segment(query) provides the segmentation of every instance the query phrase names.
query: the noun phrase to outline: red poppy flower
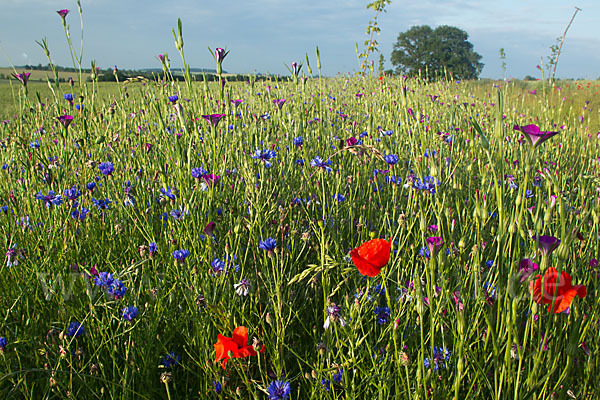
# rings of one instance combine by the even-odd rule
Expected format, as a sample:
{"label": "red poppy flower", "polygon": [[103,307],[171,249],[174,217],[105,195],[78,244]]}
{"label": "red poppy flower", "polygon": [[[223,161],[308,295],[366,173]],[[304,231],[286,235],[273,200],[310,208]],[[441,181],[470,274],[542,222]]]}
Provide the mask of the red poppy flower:
{"label": "red poppy flower", "polygon": [[[228,352],[231,352],[233,358],[243,358],[257,355],[257,354],[252,345],[247,345],[248,328],[241,326],[235,329],[231,338],[218,334],[218,340],[214,345],[216,356],[216,362],[223,361],[222,366],[225,370],[227,361],[230,357]],[[264,344],[259,352],[263,353],[265,349]]]}
{"label": "red poppy flower", "polygon": [[392,238],[388,241],[381,239],[373,239],[364,243],[359,247],[351,250],[350,255],[354,264],[356,265],[360,273],[370,277],[374,277],[379,274],[381,270],[389,261],[391,248]]}
{"label": "red poppy flower", "polygon": [[[548,309],[549,312],[560,313],[569,308],[571,303],[576,296],[583,298],[587,295],[587,290],[585,285],[578,285],[572,286],[572,278],[567,272],[562,271],[559,278],[558,271],[552,267],[547,269],[543,277],[539,274],[536,279],[530,283],[529,289],[532,294],[535,301],[539,304],[549,304]],[[544,287],[542,292],[542,283]]]}

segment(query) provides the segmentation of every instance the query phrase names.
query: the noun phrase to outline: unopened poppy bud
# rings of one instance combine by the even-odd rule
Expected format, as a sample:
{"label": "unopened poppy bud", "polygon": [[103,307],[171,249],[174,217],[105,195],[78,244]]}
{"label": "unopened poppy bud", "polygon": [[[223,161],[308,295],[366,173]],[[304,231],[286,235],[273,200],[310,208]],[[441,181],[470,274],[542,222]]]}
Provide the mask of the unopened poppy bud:
{"label": "unopened poppy bud", "polygon": [[271,314],[269,313],[267,313],[265,317],[265,322],[266,320],[267,324],[271,325],[272,321]]}
{"label": "unopened poppy bud", "polygon": [[315,370],[312,370],[311,373],[311,375],[313,379],[317,379],[318,375]]}

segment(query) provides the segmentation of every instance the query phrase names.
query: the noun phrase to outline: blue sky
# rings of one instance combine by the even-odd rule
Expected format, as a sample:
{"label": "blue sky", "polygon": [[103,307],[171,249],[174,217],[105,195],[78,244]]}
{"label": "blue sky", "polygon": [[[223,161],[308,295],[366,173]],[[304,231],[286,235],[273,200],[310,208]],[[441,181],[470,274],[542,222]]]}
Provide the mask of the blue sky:
{"label": "blue sky", "polygon": [[[105,68],[117,65],[122,68],[160,67],[156,54],[168,52],[174,66],[181,66],[170,29],[176,26],[178,16],[183,20],[185,60],[193,67],[214,68],[214,62],[207,48],[224,47],[231,51],[224,63],[224,70],[235,73],[270,72],[287,73],[285,65],[293,61],[303,61],[307,52],[316,71],[315,47],[319,46],[323,71],[327,75],[357,71],[358,65],[354,43],[361,44],[366,38],[365,29],[373,12],[365,8],[368,1],[350,0],[232,0],[220,2],[201,0],[82,0],[84,23],[84,63],[87,68],[91,59],[97,60],[98,65]],[[567,36],[557,71],[559,77],[600,78],[600,0],[577,0],[576,4],[561,0],[427,0],[407,1],[393,0],[379,20],[381,33],[377,40],[386,59],[386,68],[391,68],[390,55],[398,34],[414,25],[452,25],[465,30],[485,65],[481,77],[502,77],[498,50],[503,47],[506,53],[507,75],[520,78],[526,75],[539,76],[536,65],[551,52],[549,48],[563,32],[576,6],[584,9],[577,16]],[[66,66],[72,65],[57,9],[67,8],[72,10],[67,18],[75,45],[79,49],[80,27],[75,0],[0,0],[0,65],[7,66],[11,60],[14,65],[47,63],[44,53],[34,41],[47,37],[54,63]]]}

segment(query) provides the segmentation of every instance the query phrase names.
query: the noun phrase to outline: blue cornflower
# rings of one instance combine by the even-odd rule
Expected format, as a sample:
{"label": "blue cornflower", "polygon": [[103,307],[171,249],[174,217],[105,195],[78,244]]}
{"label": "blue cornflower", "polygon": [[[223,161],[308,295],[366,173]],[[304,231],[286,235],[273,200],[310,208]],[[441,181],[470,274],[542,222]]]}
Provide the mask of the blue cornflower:
{"label": "blue cornflower", "polygon": [[391,311],[389,307],[378,307],[374,309],[374,312],[377,316],[377,322],[381,325],[383,325],[389,322],[390,317],[390,313]]}
{"label": "blue cornflower", "polygon": [[172,95],[174,96],[169,96],[168,99],[171,103],[175,104],[178,100],[178,95]]}
{"label": "blue cornflower", "polygon": [[524,195],[525,198],[528,199],[534,197],[534,195],[532,191],[532,190],[527,189]]}
{"label": "blue cornflower", "polygon": [[215,380],[212,381],[212,382],[214,386],[214,389],[217,394],[220,394],[222,390],[222,385],[219,381]]}
{"label": "blue cornflower", "polygon": [[293,144],[296,146],[302,146],[304,143],[304,137],[302,136],[300,136],[293,139]]}
{"label": "blue cornflower", "polygon": [[440,346],[434,346],[433,354],[433,358],[432,362],[428,357],[424,361],[425,369],[429,369],[433,361],[434,367],[434,371],[437,372],[440,367],[447,368],[447,363],[450,359],[451,353],[448,349],[439,347]]}
{"label": "blue cornflower", "polygon": [[430,258],[430,252],[428,248],[424,247],[422,247],[419,251],[419,255],[426,258]]}
{"label": "blue cornflower", "polygon": [[272,238],[267,238],[265,241],[261,240],[259,243],[259,249],[262,249],[268,251],[272,251],[276,249],[277,243],[276,239]]}
{"label": "blue cornflower", "polygon": [[396,164],[399,160],[398,156],[397,156],[393,154],[389,154],[384,156],[384,160],[389,164],[392,165]]}
{"label": "blue cornflower", "polygon": [[80,211],[76,209],[71,212],[71,217],[76,220],[80,221],[84,221],[86,218],[90,210],[84,207],[82,207]]}
{"label": "blue cornflower", "polygon": [[436,155],[436,151],[432,149],[426,149],[424,153],[424,156],[429,158],[430,156],[433,157]]}
{"label": "blue cornflower", "polygon": [[123,282],[124,281],[118,280],[114,280],[106,289],[107,293],[117,299],[120,299],[124,297],[127,291],[127,288]]}
{"label": "blue cornflower", "polygon": [[296,162],[297,165],[300,166],[304,166],[305,164],[303,159],[297,159]]}
{"label": "blue cornflower", "polygon": [[178,262],[183,263],[190,253],[188,250],[184,249],[180,249],[175,251],[174,251],[173,255],[174,259]]}
{"label": "blue cornflower", "polygon": [[69,200],[75,200],[79,197],[81,196],[81,192],[78,190],[76,185],[75,185],[70,189],[65,189],[64,193],[64,197]]}
{"label": "blue cornflower", "polygon": [[99,211],[100,210],[105,209],[109,209],[109,205],[112,201],[107,198],[105,199],[98,199],[92,198],[92,201]]}
{"label": "blue cornflower", "polygon": [[341,308],[334,303],[330,303],[326,309],[327,315],[323,328],[327,330],[332,322],[339,322],[342,327],[344,327],[346,323],[344,319],[341,316]]}
{"label": "blue cornflower", "polygon": [[91,182],[86,185],[86,187],[89,191],[93,191],[96,187],[97,184],[95,182]]}
{"label": "blue cornflower", "polygon": [[334,200],[337,200],[338,202],[342,202],[346,199],[345,198],[342,194],[336,194],[338,195],[333,195]]}
{"label": "blue cornflower", "polygon": [[264,150],[256,149],[255,153],[250,158],[255,159],[262,160],[267,168],[271,167],[273,165],[272,164],[269,160],[276,157],[277,155],[275,151],[273,150]]}
{"label": "blue cornflower", "polygon": [[71,93],[67,94],[64,94],[64,99],[69,102],[73,102],[74,96],[73,98],[73,94],[69,94]]}
{"label": "blue cornflower", "polygon": [[169,214],[172,217],[177,221],[182,220],[185,218],[188,213],[187,214],[185,210],[181,205],[179,208],[171,210]]}
{"label": "blue cornflower", "polygon": [[313,167],[322,168],[326,170],[324,171],[331,172],[332,172],[332,168],[328,165],[332,165],[332,161],[330,160],[325,162],[318,156],[316,156],[312,161],[311,159],[310,165]]}
{"label": "blue cornflower", "polygon": [[494,264],[494,260],[489,260],[487,261],[486,262],[486,266],[487,268],[491,268],[493,267],[495,263]]}
{"label": "blue cornflower", "polygon": [[30,147],[34,149],[39,149],[41,147],[42,143],[42,141],[37,139],[36,140],[30,143]]}
{"label": "blue cornflower", "polygon": [[98,168],[103,175],[105,176],[109,176],[113,173],[114,169],[113,163],[108,161],[106,162],[100,163],[98,166]]}
{"label": "blue cornflower", "polygon": [[363,132],[359,134],[359,138],[369,137],[368,136],[368,132],[364,131],[366,132]]}
{"label": "blue cornflower", "polygon": [[427,191],[430,193],[435,194],[437,191],[436,187],[439,186],[440,182],[435,179],[434,177],[430,176],[424,176],[422,180],[417,178],[414,182],[414,186],[413,187],[417,189]]}
{"label": "blue cornflower", "polygon": [[6,347],[7,343],[6,338],[4,337],[0,337],[0,351],[4,351]]}
{"label": "blue cornflower", "polygon": [[7,265],[8,267],[17,266],[18,264],[18,258],[21,257],[21,251],[17,249],[16,244],[9,248],[5,254],[7,258]]}
{"label": "blue cornflower", "polygon": [[203,168],[199,167],[200,168],[193,168],[191,171],[192,177],[196,179],[202,179],[202,176],[208,174],[208,171]]}
{"label": "blue cornflower", "polygon": [[384,179],[386,181],[395,184],[400,184],[402,183],[402,179],[401,177],[391,176],[385,176]]}
{"label": "blue cornflower", "polygon": [[286,400],[290,395],[291,391],[291,387],[289,383],[283,380],[278,380],[276,381],[272,381],[267,388],[269,395],[269,400]]}
{"label": "blue cornflower", "polygon": [[323,387],[325,390],[325,391],[329,392],[331,388],[331,381],[328,379],[322,379],[321,384],[322,382]]}
{"label": "blue cornflower", "polygon": [[113,284],[114,280],[113,275],[109,273],[105,272],[101,272],[95,277],[94,281],[95,285],[105,288]]}
{"label": "blue cornflower", "polygon": [[343,368],[339,368],[341,369],[333,376],[333,381],[337,383],[341,383],[343,379]]}
{"label": "blue cornflower", "polygon": [[166,188],[161,188],[161,196],[164,197],[168,198],[170,200],[175,200],[179,195],[176,188],[173,188],[169,186],[165,189]]}
{"label": "blue cornflower", "polygon": [[85,331],[83,325],[76,321],[74,321],[70,323],[67,331],[67,335],[70,336],[79,337],[85,333]]}
{"label": "blue cornflower", "polygon": [[177,355],[173,352],[170,352],[161,358],[161,364],[166,368],[177,366],[181,360],[181,356]]}
{"label": "blue cornflower", "polygon": [[149,243],[149,251],[151,254],[156,253],[157,249],[157,244],[153,242]]}
{"label": "blue cornflower", "polygon": [[135,197],[133,195],[129,194],[127,194],[124,200],[124,205],[130,207],[134,207],[137,201]]}
{"label": "blue cornflower", "polygon": [[133,188],[131,182],[129,181],[127,181],[122,183],[122,189],[124,193],[124,194],[129,195]]}
{"label": "blue cornflower", "polygon": [[214,258],[212,262],[211,261],[211,266],[214,274],[217,274],[224,271],[226,269],[226,265],[225,262],[218,258]]}
{"label": "blue cornflower", "polygon": [[122,311],[121,315],[124,320],[129,321],[130,321],[135,318],[139,314],[138,310],[135,306],[131,305],[128,306],[122,309]]}
{"label": "blue cornflower", "polygon": [[50,189],[47,195],[43,195],[41,191],[36,195],[35,196],[36,199],[44,201],[44,204],[49,208],[54,205],[55,206],[61,205],[63,203],[62,198],[63,197],[59,195],[55,195],[53,191],[51,190]]}

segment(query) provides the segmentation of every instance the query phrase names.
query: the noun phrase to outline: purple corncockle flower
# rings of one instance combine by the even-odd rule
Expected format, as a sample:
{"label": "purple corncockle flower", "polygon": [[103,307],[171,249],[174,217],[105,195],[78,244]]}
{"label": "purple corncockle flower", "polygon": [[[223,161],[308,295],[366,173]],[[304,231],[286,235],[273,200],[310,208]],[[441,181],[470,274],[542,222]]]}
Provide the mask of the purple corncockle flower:
{"label": "purple corncockle flower", "polygon": [[66,16],[67,16],[70,11],[71,10],[66,9],[62,9],[56,12],[59,14],[63,21],[63,25],[65,22]]}
{"label": "purple corncockle flower", "polygon": [[531,260],[529,259],[524,259],[520,262],[519,267],[520,283],[522,283],[526,281],[531,274],[535,271],[539,269],[539,266]]}
{"label": "purple corncockle flower", "polygon": [[552,236],[542,235],[540,236],[535,236],[532,238],[539,243],[538,245],[544,256],[549,256],[559,245],[561,241],[557,238]]}
{"label": "purple corncockle flower", "polygon": [[224,117],[225,117],[225,114],[211,114],[209,115],[202,115],[202,116],[205,120],[211,124],[211,126],[216,127],[220,120]]}
{"label": "purple corncockle flower", "polygon": [[443,241],[441,237],[430,237],[428,238],[427,239],[427,243],[429,251],[431,255],[436,255],[437,253],[441,248],[444,242]]}
{"label": "purple corncockle flower", "polygon": [[22,83],[22,85],[26,87],[30,76],[32,74],[29,72],[26,72],[18,74],[12,73],[12,76],[18,80]]}
{"label": "purple corncockle flower", "polygon": [[69,126],[73,120],[73,116],[67,115],[62,115],[58,117],[59,122],[61,122],[65,128],[66,129],[68,129]]}
{"label": "purple corncockle flower", "polygon": [[350,147],[356,145],[358,142],[358,140],[353,136],[347,139],[346,140],[346,146]]}
{"label": "purple corncockle flower", "polygon": [[211,236],[213,235],[214,230],[216,226],[215,222],[210,222],[205,226],[204,230],[203,230],[206,235]]}
{"label": "purple corncockle flower", "polygon": [[207,186],[210,187],[220,179],[220,176],[213,174],[205,174],[201,176]]}
{"label": "purple corncockle flower", "polygon": [[524,126],[514,125],[513,129],[518,130],[525,134],[525,136],[533,147],[535,148],[542,144],[543,142],[560,133],[561,132],[541,131],[537,125],[531,124]]}
{"label": "purple corncockle flower", "polygon": [[282,108],[286,101],[286,99],[277,99],[273,100],[273,103],[277,105],[279,110]]}
{"label": "purple corncockle flower", "polygon": [[291,63],[292,68],[292,72],[295,77],[297,77],[299,73],[302,66],[303,65],[298,65],[298,63],[294,62]]}
{"label": "purple corncockle flower", "polygon": [[216,61],[218,64],[222,63],[224,59],[227,55],[230,52],[224,52],[226,51],[222,48],[216,48],[214,52]]}

